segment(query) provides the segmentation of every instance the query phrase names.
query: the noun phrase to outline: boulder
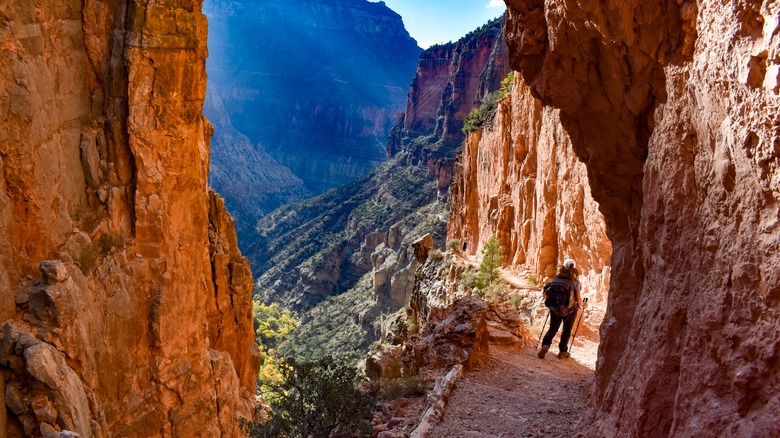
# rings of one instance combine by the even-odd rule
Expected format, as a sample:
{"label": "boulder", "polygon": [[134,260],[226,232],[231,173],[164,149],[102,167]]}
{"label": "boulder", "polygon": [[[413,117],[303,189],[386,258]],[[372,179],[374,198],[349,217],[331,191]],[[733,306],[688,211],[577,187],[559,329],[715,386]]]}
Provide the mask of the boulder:
{"label": "boulder", "polygon": [[5,389],[5,404],[14,414],[19,415],[26,413],[28,410],[27,404],[21,392],[17,386],[12,385],[8,385]]}
{"label": "boulder", "polygon": [[30,404],[38,421],[55,424],[57,419],[57,411],[45,395],[39,395],[31,400]]}
{"label": "boulder", "polygon": [[46,284],[54,284],[63,282],[69,278],[69,274],[64,262],[57,260],[48,260],[40,262],[40,269],[43,280]]}
{"label": "boulder", "polygon": [[467,369],[472,368],[487,358],[489,337],[486,320],[486,316],[489,306],[484,300],[473,296],[458,300],[446,308],[439,311],[432,315],[420,334],[412,336],[405,345],[403,357],[404,366],[414,373],[421,368],[444,369],[457,364],[463,364]]}
{"label": "boulder", "polygon": [[522,318],[518,311],[510,305],[491,302],[485,317],[489,323],[488,325],[493,331],[498,338],[502,336],[496,331],[503,331],[513,336],[518,342],[517,346],[521,347],[533,341],[533,337],[530,332],[523,323]]}
{"label": "boulder", "polygon": [[367,357],[365,366],[367,375],[372,378],[396,378],[401,377],[401,361],[403,352],[401,345],[383,345],[378,349],[371,352]]}
{"label": "boulder", "polygon": [[429,233],[424,236],[413,243],[414,253],[417,262],[421,264],[427,261],[429,252],[433,249],[434,245],[433,239],[432,235]]}

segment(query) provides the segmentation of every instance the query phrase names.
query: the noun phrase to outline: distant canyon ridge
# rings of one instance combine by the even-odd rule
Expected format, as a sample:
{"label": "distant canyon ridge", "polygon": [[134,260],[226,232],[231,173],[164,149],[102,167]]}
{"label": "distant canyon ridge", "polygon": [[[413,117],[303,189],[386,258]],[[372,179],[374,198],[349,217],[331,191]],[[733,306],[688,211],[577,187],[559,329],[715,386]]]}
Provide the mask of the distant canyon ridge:
{"label": "distant canyon ridge", "polygon": [[[210,91],[206,103],[206,114],[215,126],[210,184],[225,197],[231,212],[236,215],[240,237],[245,237],[244,228],[252,227],[259,217],[282,205],[311,196],[355,180],[386,159],[385,144],[388,132],[406,103],[407,90],[422,50],[405,29],[401,17],[381,3],[372,3],[365,0],[273,0],[260,2],[243,0],[207,0],[202,7],[209,20],[209,58],[207,64]],[[258,175],[266,184],[256,185]]]}

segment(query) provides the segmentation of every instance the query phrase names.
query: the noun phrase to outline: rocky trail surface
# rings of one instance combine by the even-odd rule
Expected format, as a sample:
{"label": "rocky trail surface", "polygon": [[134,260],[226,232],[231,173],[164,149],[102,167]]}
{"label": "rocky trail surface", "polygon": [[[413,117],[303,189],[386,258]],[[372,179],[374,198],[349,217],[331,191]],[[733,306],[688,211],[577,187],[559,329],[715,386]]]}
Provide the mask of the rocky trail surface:
{"label": "rocky trail surface", "polygon": [[489,360],[478,368],[467,373],[452,394],[443,422],[434,427],[429,436],[433,438],[508,437],[561,437],[576,436],[579,417],[584,408],[584,382],[592,375],[597,345],[589,341],[577,341],[573,349],[571,359],[562,360],[557,358],[557,347],[555,343],[544,360],[538,358],[533,347],[515,351],[491,345],[491,354]]}

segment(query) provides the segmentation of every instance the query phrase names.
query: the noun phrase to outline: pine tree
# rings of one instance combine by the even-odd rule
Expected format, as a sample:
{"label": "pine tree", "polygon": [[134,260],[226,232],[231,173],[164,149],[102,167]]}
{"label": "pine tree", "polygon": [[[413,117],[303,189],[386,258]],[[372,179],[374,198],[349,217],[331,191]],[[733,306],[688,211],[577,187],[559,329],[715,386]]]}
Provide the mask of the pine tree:
{"label": "pine tree", "polygon": [[499,269],[503,264],[504,255],[502,249],[495,233],[494,233],[485,244],[482,251],[482,260],[480,264],[477,281],[477,288],[481,290],[487,287],[496,281],[500,275]]}

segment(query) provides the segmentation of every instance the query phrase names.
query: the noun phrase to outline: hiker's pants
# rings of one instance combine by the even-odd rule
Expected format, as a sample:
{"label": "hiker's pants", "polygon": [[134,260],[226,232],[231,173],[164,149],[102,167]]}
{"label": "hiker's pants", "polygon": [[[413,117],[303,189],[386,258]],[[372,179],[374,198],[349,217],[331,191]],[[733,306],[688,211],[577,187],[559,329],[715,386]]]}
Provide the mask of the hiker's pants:
{"label": "hiker's pants", "polygon": [[543,339],[542,345],[549,347],[562,322],[563,322],[563,331],[561,335],[559,347],[562,352],[568,351],[568,342],[571,335],[571,332],[577,318],[579,310],[575,309],[575,311],[563,317],[559,317],[551,313],[550,314],[550,327]]}

